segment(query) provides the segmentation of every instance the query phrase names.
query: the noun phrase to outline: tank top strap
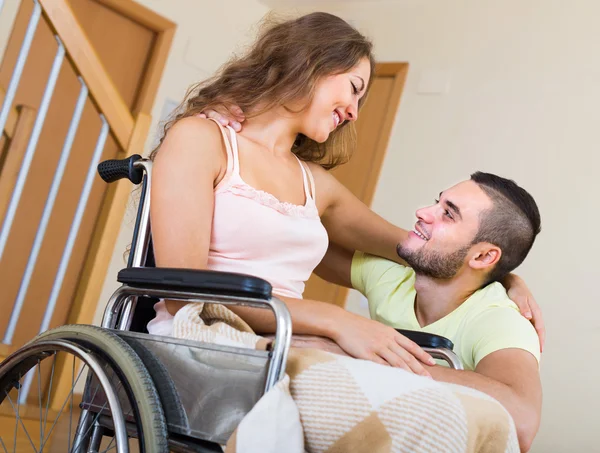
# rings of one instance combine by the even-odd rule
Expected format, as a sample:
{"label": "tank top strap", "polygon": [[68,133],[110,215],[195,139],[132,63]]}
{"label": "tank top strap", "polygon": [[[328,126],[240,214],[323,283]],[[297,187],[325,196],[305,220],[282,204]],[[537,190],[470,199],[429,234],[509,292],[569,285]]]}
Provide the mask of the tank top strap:
{"label": "tank top strap", "polygon": [[307,176],[308,169],[306,168],[304,163],[294,154],[294,156],[297,160],[302,171],[303,179],[303,184],[305,196],[307,200],[312,200],[313,196],[311,195],[310,186],[311,188],[308,178],[308,174]]}
{"label": "tank top strap", "polygon": [[[219,126],[226,148],[227,156],[227,165],[225,179],[231,174],[239,174],[239,160],[237,139],[235,131],[229,126],[223,126],[217,121],[211,118],[208,118],[212,121]],[[227,128],[230,132],[229,136],[224,128]]]}
{"label": "tank top strap", "polygon": [[316,199],[316,191],[314,178],[309,166],[305,162],[304,164],[306,168],[306,171],[308,175],[308,178],[310,182],[310,189],[312,196],[313,201],[317,200]]}
{"label": "tank top strap", "polygon": [[233,172],[239,175],[240,171],[239,156],[238,147],[237,134],[234,129],[229,126],[227,126],[230,132],[231,141],[233,158]]}

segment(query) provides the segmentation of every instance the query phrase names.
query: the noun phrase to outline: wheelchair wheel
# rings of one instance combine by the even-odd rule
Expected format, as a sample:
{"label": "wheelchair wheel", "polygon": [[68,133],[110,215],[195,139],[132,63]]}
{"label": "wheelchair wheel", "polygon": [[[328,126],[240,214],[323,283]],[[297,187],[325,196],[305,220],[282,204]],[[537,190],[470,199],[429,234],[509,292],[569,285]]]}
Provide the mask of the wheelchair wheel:
{"label": "wheelchair wheel", "polygon": [[[136,438],[138,448],[131,451],[151,453],[168,453],[166,422],[159,397],[153,382],[140,359],[127,343],[109,331],[92,326],[74,325],[65,326],[43,333],[13,354],[0,364],[0,416],[13,416],[14,436],[9,439],[0,437],[0,451],[25,451],[112,452],[129,453],[129,438]],[[2,430],[5,436],[10,431]]]}

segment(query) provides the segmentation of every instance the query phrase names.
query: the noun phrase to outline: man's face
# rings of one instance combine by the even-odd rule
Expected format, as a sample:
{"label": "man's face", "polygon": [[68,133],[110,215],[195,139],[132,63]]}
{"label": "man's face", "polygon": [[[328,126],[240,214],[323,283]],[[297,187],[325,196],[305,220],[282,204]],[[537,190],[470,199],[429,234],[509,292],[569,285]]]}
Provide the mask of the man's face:
{"label": "man's face", "polygon": [[455,276],[468,259],[468,255],[479,227],[481,213],[492,207],[492,202],[482,189],[473,181],[467,180],[441,193],[439,198],[434,205],[420,209],[416,213],[418,220],[413,231],[409,232],[408,238],[398,246],[398,253],[417,273],[440,279],[449,279]]}

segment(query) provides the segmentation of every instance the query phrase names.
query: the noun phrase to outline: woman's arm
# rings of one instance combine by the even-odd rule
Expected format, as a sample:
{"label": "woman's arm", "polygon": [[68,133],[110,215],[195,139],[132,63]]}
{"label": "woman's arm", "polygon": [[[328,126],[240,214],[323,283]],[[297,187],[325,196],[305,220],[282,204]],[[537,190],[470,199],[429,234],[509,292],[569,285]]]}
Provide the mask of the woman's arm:
{"label": "woman's arm", "polygon": [[517,275],[511,273],[504,278],[502,282],[503,286],[507,289],[507,293],[510,299],[517,304],[522,315],[531,321],[538,335],[540,342],[540,352],[543,352],[546,336],[546,331],[541,309],[527,285],[523,279]]}
{"label": "woman's arm", "polygon": [[[311,300],[279,297],[285,302],[293,321],[293,334],[312,335],[329,338],[336,342],[344,351],[353,357],[402,368],[420,375],[429,376],[429,372],[425,368],[422,363],[431,365],[435,364],[431,356],[420,348],[417,344],[400,334],[395,329],[380,323],[349,312],[342,308],[332,304]],[[275,319],[271,312],[267,310],[236,306],[229,308],[244,319],[255,332],[263,334],[274,333],[276,328]]]}
{"label": "woman's arm", "polygon": [[[186,118],[176,123],[168,132],[154,161],[151,190],[151,205],[150,212],[154,250],[157,266],[162,267],[200,269],[206,268],[210,242],[214,200],[214,185],[223,175],[226,164],[224,147],[218,126],[211,121],[195,118]],[[167,308],[171,314],[175,313],[185,302],[167,301]]]}
{"label": "woman's arm", "polygon": [[397,255],[396,246],[408,236],[407,231],[392,224],[374,212],[332,175],[316,164],[311,164],[310,166],[315,179],[315,184],[317,188],[317,203],[320,209],[322,222],[328,232],[330,241],[349,250],[360,250],[367,253],[383,257],[401,263],[405,262]]}

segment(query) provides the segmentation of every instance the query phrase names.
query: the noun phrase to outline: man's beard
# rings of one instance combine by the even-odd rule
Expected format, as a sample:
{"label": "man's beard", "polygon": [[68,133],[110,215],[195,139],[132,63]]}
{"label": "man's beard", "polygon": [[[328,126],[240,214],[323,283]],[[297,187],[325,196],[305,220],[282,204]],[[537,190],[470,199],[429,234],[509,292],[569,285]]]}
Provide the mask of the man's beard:
{"label": "man's beard", "polygon": [[462,266],[465,258],[470,250],[470,245],[461,248],[453,252],[444,254],[434,251],[426,250],[422,248],[418,250],[411,250],[406,248],[399,244],[397,248],[397,252],[400,257],[405,260],[410,267],[418,274],[437,279],[451,279],[456,275]]}

